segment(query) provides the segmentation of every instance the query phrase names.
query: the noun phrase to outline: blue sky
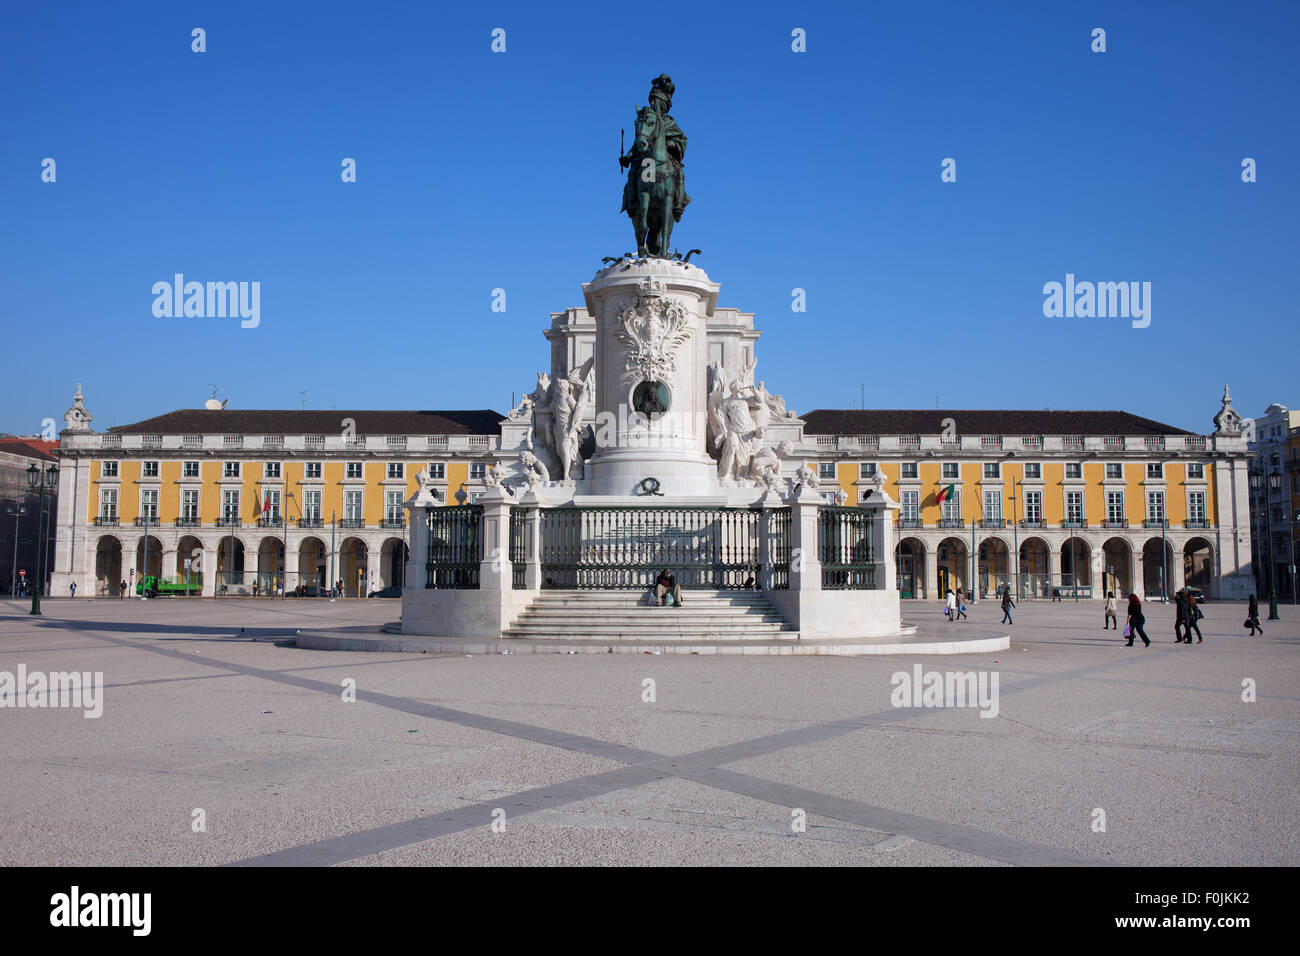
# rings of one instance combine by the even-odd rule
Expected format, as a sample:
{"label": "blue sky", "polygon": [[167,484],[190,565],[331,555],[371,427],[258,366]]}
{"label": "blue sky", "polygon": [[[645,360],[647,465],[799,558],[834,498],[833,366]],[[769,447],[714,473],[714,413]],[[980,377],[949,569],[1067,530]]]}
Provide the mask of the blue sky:
{"label": "blue sky", "polygon": [[[582,304],[580,283],[634,243],[621,203],[617,138],[661,71],[678,85],[672,113],[689,138],[686,182],[694,200],[673,237],[722,287],[720,304],[757,313],[760,375],[796,409],[856,406],[863,383],[868,407],[1119,408],[1205,432],[1227,382],[1243,415],[1259,415],[1270,401],[1298,405],[1296,292],[1300,201],[1296,2],[1150,3],[698,4],[683,8],[678,32],[657,34],[643,4],[220,3],[6,4],[0,37],[3,136],[0,145],[0,283],[7,341],[0,380],[0,430],[29,434],[63,413],[79,380],[99,428],[203,403],[211,381],[234,406],[249,408],[312,408],[495,408],[502,412],[550,361],[542,332],[551,312]],[[1081,280],[1152,282],[1151,327],[1135,330],[1127,320],[1044,318],[1042,286],[1069,273]],[[199,281],[260,281],[261,325],[246,330],[234,319],[155,318],[151,286],[179,272]],[[342,158],[357,159],[358,182],[340,182]],[[191,28],[207,30],[207,53],[191,52]],[[940,161],[957,160],[957,183],[940,182]],[[1242,158],[1257,160],[1258,182],[1241,182]],[[1092,28],[1106,29],[1106,53],[1090,51]],[[806,29],[807,53],[791,52],[792,29]],[[792,288],[806,289],[807,312],[791,312]],[[43,158],[56,159],[57,182],[41,182]],[[506,289],[507,312],[492,312],[492,289]],[[506,53],[490,51],[495,27],[506,29]]]}

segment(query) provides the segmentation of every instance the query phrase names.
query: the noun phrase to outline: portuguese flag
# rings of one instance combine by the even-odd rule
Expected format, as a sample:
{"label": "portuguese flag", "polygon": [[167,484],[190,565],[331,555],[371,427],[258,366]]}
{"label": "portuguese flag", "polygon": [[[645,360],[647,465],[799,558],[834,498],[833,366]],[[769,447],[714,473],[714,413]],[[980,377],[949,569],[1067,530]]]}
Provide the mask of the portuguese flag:
{"label": "portuguese flag", "polygon": [[940,489],[936,495],[936,503],[940,504],[947,500],[951,500],[955,492],[955,484],[951,484]]}

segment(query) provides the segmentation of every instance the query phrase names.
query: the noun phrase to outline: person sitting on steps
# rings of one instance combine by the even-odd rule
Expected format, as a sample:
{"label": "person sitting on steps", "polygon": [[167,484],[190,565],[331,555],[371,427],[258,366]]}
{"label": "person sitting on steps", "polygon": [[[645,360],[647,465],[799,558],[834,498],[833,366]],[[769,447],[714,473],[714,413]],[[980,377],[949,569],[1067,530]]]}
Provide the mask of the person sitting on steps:
{"label": "person sitting on steps", "polygon": [[665,595],[671,595],[675,607],[682,607],[681,590],[670,570],[666,568],[661,571],[656,581],[655,592],[658,606],[664,606]]}

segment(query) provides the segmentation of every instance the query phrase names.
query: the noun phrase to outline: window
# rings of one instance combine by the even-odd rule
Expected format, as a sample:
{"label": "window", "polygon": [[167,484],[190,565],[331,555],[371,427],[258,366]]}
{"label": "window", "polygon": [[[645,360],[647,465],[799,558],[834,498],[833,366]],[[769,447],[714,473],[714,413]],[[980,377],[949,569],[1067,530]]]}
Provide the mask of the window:
{"label": "window", "polygon": [[1042,472],[1041,463],[1026,463],[1024,466],[1024,479],[1036,479],[1041,480],[1042,476]]}
{"label": "window", "polygon": [[118,517],[118,490],[115,488],[105,488],[101,490],[100,497],[99,518],[104,519],[116,521]]}
{"label": "window", "polygon": [[1081,463],[1074,462],[1065,464],[1065,479],[1078,479],[1082,477],[1082,468]]}
{"label": "window", "polygon": [[303,519],[311,521],[317,521],[321,520],[321,500],[322,492],[319,490],[305,490],[303,493]]}
{"label": "window", "polygon": [[345,501],[344,516],[347,521],[356,523],[362,520],[362,491],[347,491],[345,494]]}
{"label": "window", "polygon": [[313,462],[304,462],[304,479],[322,479],[322,463],[318,461]]}
{"label": "window", "polygon": [[240,518],[240,490],[232,489],[223,490],[222,513],[222,520],[226,522],[237,522]]}
{"label": "window", "polygon": [[996,479],[1001,477],[1000,468],[1000,462],[985,462],[983,465],[983,477],[989,479]]}
{"label": "window", "polygon": [[918,476],[918,466],[916,462],[903,462],[901,465],[900,477],[906,479],[916,479]]}
{"label": "window", "polygon": [[860,478],[867,479],[873,478],[878,468],[874,462],[862,462],[859,466],[859,474]]}
{"label": "window", "polygon": [[441,462],[432,462],[428,464],[428,474],[431,479],[437,479],[441,480],[445,479],[445,463]]}
{"label": "window", "polygon": [[1202,479],[1205,477],[1204,472],[1204,463],[1189,463],[1187,466],[1187,477],[1190,479]]}
{"label": "window", "polygon": [[1163,472],[1163,463],[1159,462],[1148,462],[1146,466],[1146,477],[1149,479],[1160,479],[1164,477]]}
{"label": "window", "polygon": [[1002,499],[1001,492],[997,491],[986,491],[984,494],[984,519],[987,521],[1001,521],[1002,517]]}
{"label": "window", "polygon": [[264,503],[269,499],[269,509],[261,516],[273,522],[278,522],[280,518],[280,505],[281,499],[279,490],[270,490],[265,492]]}
{"label": "window", "polygon": [[363,477],[363,464],[360,462],[347,462],[345,468],[345,479],[359,479]]}
{"label": "window", "polygon": [[1161,521],[1165,520],[1164,492],[1158,491],[1147,493],[1147,518],[1151,521]]}
{"label": "window", "polygon": [[199,518],[199,493],[198,489],[186,489],[182,491],[181,506],[181,518],[185,521],[193,523],[197,522]]}
{"label": "window", "polygon": [[941,465],[942,473],[942,478],[947,479],[959,479],[959,467],[958,463],[944,463]]}
{"label": "window", "polygon": [[1025,521],[1037,523],[1043,521],[1042,502],[1042,492],[1038,491],[1027,491],[1025,494]]}
{"label": "window", "polygon": [[902,493],[901,510],[901,517],[903,520],[916,522],[919,518],[919,491],[905,491]]}
{"label": "window", "polygon": [[144,461],[142,464],[142,477],[147,478],[155,478],[159,477],[159,461]]}
{"label": "window", "polygon": [[1205,493],[1200,491],[1189,493],[1188,500],[1188,521],[1204,523],[1206,520]]}
{"label": "window", "polygon": [[151,522],[156,523],[158,519],[158,489],[145,489],[141,491],[141,517]]}
{"label": "window", "polygon": [[281,478],[281,462],[264,462],[264,478],[272,478],[276,479]]}
{"label": "window", "polygon": [[197,461],[184,461],[182,468],[182,478],[196,478],[200,477],[200,463]]}
{"label": "window", "polygon": [[485,478],[486,467],[486,463],[482,462],[476,462],[470,464],[470,480],[481,480]]}
{"label": "window", "polygon": [[402,479],[405,477],[404,472],[404,463],[398,462],[390,462],[387,466],[387,479]]}
{"label": "window", "polygon": [[117,461],[105,461],[101,463],[101,475],[106,478],[119,476],[119,466]]}
{"label": "window", "polygon": [[223,477],[228,478],[236,478],[240,477],[240,462],[236,461],[226,461],[223,465]]}
{"label": "window", "polygon": [[1083,501],[1083,492],[1066,492],[1066,520],[1069,522],[1079,523],[1084,520]]}
{"label": "window", "polygon": [[386,509],[385,514],[386,520],[392,522],[401,521],[403,517],[403,493],[400,491],[389,491],[386,496]]}
{"label": "window", "polygon": [[469,494],[469,503],[474,504],[478,502],[484,495],[484,492],[476,491]]}
{"label": "window", "polygon": [[1125,519],[1124,492],[1120,491],[1111,491],[1106,494],[1107,510],[1107,516],[1106,520],[1109,522],[1121,522]]}
{"label": "window", "polygon": [[941,505],[943,520],[961,520],[961,509],[960,504],[961,494],[960,490],[954,490],[953,494],[951,498],[945,498]]}
{"label": "window", "polygon": [[1122,463],[1107,463],[1105,467],[1105,477],[1108,479],[1123,479],[1123,467]]}

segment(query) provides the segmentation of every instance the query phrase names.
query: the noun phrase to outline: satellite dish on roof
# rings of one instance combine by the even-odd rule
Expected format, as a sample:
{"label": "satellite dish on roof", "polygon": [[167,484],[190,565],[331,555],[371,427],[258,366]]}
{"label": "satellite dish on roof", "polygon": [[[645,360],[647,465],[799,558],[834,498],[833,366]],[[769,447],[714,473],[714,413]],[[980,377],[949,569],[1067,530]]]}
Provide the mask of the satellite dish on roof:
{"label": "satellite dish on roof", "polygon": [[210,410],[223,410],[229,400],[219,400],[216,396],[219,386],[215,384],[209,383],[212,393],[211,397],[205,401],[205,409]]}

